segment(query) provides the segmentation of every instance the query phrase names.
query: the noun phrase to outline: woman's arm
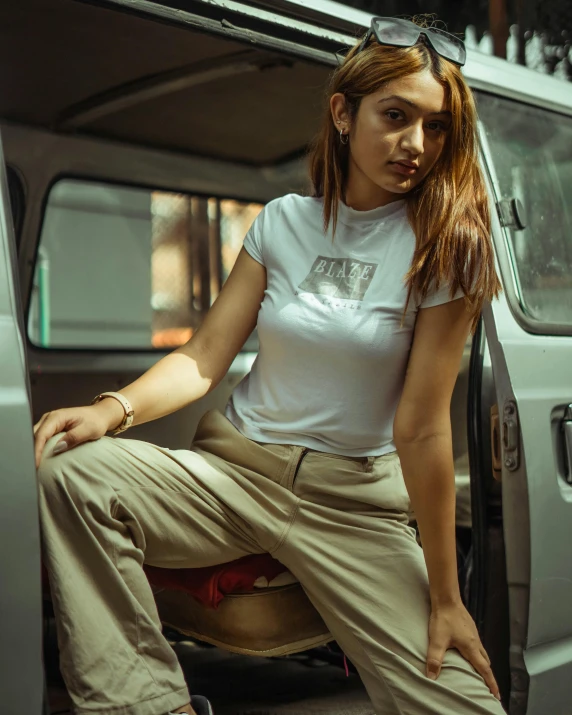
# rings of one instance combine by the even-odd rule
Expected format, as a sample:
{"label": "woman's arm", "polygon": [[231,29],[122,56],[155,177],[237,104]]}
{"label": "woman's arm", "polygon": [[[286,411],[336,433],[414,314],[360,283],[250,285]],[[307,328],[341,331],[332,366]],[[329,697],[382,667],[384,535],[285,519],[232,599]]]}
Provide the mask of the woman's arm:
{"label": "woman's arm", "polygon": [[[172,413],[204,396],[220,382],[256,324],[258,312],[266,289],[266,269],[242,249],[231,273],[222,290],[199,329],[187,343],[159,361],[139,378],[120,391],[130,402],[134,410],[134,424],[144,423]],[[55,449],[56,453],[90,440],[97,439],[120,424],[124,415],[122,406],[114,399],[107,398],[95,405],[60,409],[43,415],[34,428],[36,464],[39,464],[45,444],[52,436],[61,432],[66,433]]]}
{"label": "woman's arm", "polygon": [[394,438],[402,466],[404,478],[418,524],[428,573],[432,613],[430,625],[430,642],[427,661],[429,677],[438,677],[445,651],[449,648],[457,648],[485,679],[492,692],[498,697],[498,689],[490,668],[490,661],[481,644],[475,625],[462,603],[458,583],[455,532],[455,489],[450,410],[450,403],[471,321],[462,298],[437,306],[419,310],[404,388],[394,422]]}

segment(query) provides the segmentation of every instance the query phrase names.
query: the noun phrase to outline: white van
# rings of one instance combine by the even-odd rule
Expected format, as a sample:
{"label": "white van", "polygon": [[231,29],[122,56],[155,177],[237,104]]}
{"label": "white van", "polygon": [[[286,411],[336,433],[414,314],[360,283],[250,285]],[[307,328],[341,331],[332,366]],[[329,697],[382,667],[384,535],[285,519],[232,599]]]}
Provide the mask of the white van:
{"label": "white van", "polygon": [[[3,715],[44,713],[41,560],[31,422],[51,408],[86,403],[95,394],[127,384],[195,331],[228,274],[250,224],[264,203],[289,191],[307,191],[305,152],[320,117],[326,80],[340,52],[369,26],[370,15],[326,0],[270,0],[246,3],[239,0],[21,0],[3,5],[1,13],[0,133],[2,141],[0,223],[0,694]],[[482,158],[489,184],[495,249],[504,291],[500,299],[486,309],[477,334],[467,347],[451,408],[460,505],[458,519],[464,593],[491,659],[510,715],[570,715],[572,671],[572,85],[470,50],[464,72],[476,95],[481,123]],[[249,370],[257,348],[254,334],[221,385],[201,402],[161,420],[136,427],[128,434],[173,448],[189,446],[199,416],[210,406],[222,407],[232,387]]]}

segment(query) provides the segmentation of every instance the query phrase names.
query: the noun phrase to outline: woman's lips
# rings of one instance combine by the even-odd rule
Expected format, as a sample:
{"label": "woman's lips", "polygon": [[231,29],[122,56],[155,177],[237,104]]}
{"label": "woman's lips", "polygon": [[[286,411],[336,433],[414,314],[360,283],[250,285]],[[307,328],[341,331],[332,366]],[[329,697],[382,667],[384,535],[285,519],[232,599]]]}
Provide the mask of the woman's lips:
{"label": "woman's lips", "polygon": [[405,164],[398,162],[390,162],[390,166],[397,172],[404,175],[410,176],[415,174],[418,170],[419,166]]}

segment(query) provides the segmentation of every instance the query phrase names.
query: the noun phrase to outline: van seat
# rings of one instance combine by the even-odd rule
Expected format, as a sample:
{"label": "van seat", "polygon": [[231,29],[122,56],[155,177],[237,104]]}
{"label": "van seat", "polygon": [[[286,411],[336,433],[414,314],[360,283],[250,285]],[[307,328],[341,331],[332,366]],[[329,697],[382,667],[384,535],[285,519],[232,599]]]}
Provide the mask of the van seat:
{"label": "van seat", "polygon": [[332,637],[318,613],[310,602],[298,581],[283,565],[268,554],[254,554],[219,566],[195,569],[167,569],[145,566],[145,571],[153,588],[161,621],[179,632],[236,653],[269,657],[299,652],[332,641]]}

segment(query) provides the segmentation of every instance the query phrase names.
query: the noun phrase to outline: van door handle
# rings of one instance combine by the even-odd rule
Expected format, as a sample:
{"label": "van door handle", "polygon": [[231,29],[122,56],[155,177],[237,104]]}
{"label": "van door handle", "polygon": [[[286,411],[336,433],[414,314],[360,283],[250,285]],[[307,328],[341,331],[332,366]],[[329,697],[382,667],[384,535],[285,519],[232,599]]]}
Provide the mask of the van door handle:
{"label": "van door handle", "polygon": [[564,416],[562,422],[562,427],[564,442],[566,473],[566,479],[568,483],[572,484],[572,404],[569,404],[565,410]]}
{"label": "van door handle", "polygon": [[491,408],[490,412],[491,416],[490,422],[491,426],[491,434],[492,464],[493,476],[496,481],[501,481],[502,477],[502,468],[501,435],[500,421],[498,409],[498,405],[494,404]]}

